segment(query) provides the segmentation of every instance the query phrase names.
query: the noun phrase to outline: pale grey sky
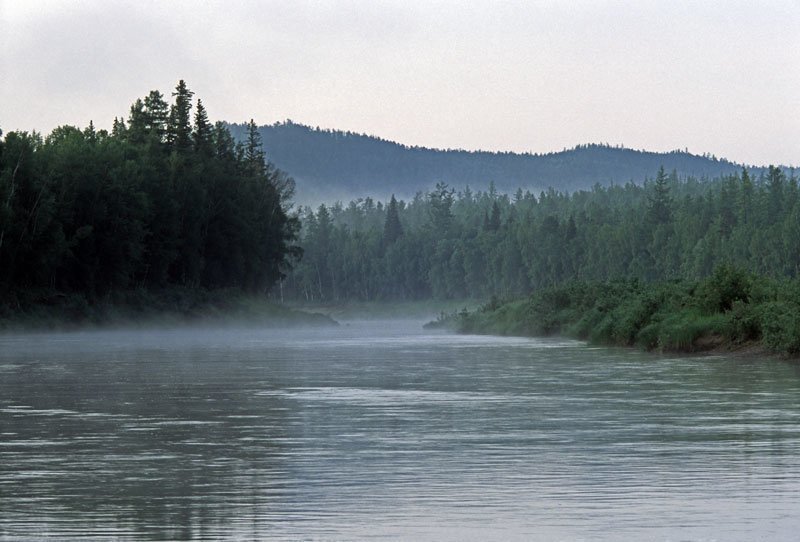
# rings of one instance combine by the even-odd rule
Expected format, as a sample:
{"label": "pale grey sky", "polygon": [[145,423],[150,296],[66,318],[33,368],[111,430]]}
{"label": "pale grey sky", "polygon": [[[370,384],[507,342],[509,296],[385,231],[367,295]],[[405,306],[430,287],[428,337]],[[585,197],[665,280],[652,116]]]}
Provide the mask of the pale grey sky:
{"label": "pale grey sky", "polygon": [[242,121],[252,117],[261,125],[288,118],[310,125],[369,133],[411,145],[451,148],[546,152],[593,141],[661,151],[683,148],[756,165],[775,163],[800,166],[800,0],[685,0],[375,1],[226,1],[0,0],[0,127],[3,131],[36,129],[45,132],[60,124],[109,126],[114,116],[127,116],[130,104],[153,88],[168,94],[181,77],[202,100],[214,120]]}

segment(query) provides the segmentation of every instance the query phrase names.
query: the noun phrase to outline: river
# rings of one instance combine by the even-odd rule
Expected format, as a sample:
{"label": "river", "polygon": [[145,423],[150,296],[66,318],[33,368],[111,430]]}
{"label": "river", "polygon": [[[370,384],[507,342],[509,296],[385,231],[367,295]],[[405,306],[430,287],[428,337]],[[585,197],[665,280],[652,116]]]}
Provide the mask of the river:
{"label": "river", "polygon": [[80,536],[119,540],[163,539],[656,540],[793,540],[800,529],[800,364],[770,359],[662,356],[627,350],[596,348],[568,340],[465,336],[423,331],[418,321],[370,321],[317,329],[222,328],[0,335],[0,540],[67,539]]}

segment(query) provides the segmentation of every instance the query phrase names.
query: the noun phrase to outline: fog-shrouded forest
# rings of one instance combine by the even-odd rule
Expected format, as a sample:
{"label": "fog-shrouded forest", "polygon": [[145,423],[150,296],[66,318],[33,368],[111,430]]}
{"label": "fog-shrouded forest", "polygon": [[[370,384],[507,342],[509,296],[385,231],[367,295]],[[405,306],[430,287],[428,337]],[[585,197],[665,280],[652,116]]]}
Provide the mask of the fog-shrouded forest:
{"label": "fog-shrouded forest", "polygon": [[[258,127],[273,164],[291,174],[297,182],[299,203],[317,205],[322,202],[348,201],[360,197],[387,200],[392,194],[409,200],[416,192],[432,190],[438,181],[460,190],[468,186],[486,189],[492,181],[498,191],[512,193],[519,187],[537,193],[550,187],[562,192],[591,189],[595,185],[639,183],[663,166],[668,171],[675,171],[681,177],[714,178],[739,172],[743,166],[708,154],[696,155],[684,150],[660,153],[603,144],[587,144],[557,152],[528,153],[470,151],[455,149],[442,150],[404,145],[366,134],[311,127],[288,121]],[[246,141],[248,132],[247,124],[232,124],[228,127],[237,140]],[[765,167],[747,167],[754,176],[767,172]]]}
{"label": "fog-shrouded forest", "polygon": [[[402,156],[426,156],[435,161],[458,162],[468,169],[449,169],[460,180],[483,179],[474,190],[441,182],[408,198],[392,196],[380,201],[364,195],[346,203],[293,207],[294,180],[266,158],[288,151],[262,145],[262,129],[252,121],[242,126],[210,121],[201,101],[180,80],[170,98],[155,90],[133,103],[126,118],[115,118],[111,131],[63,126],[46,135],[12,131],[0,139],[0,302],[6,316],[29,306],[139,302],[142,294],[225,291],[307,304],[331,304],[382,301],[515,299],[572,281],[638,280],[644,282],[707,278],[722,264],[769,277],[796,277],[800,268],[800,193],[794,171],[779,167],[739,168],[728,162],[674,152],[669,157],[723,168],[715,178],[688,176],[661,166],[626,184],[588,184],[590,178],[603,179],[607,170],[585,157],[621,153],[634,157],[638,169],[663,156],[600,146],[583,147],[570,153],[542,156],[400,148],[374,138],[314,130],[288,123],[269,129],[299,134],[293,146],[296,157],[320,150],[302,148],[307,134],[325,141],[352,139],[359,144],[341,154],[333,144],[328,157],[309,164],[336,179],[356,179],[350,189],[364,186],[347,164],[352,155],[380,143],[387,151],[364,165],[364,175],[381,166],[386,174],[372,186],[389,190],[393,177],[429,179],[414,168],[439,167]],[[463,164],[510,164],[557,158],[565,174],[559,187],[538,191],[508,188],[528,170],[506,171],[500,184]],[[399,166],[386,169],[390,154]]]}
{"label": "fog-shrouded forest", "polygon": [[444,184],[408,200],[377,202],[367,197],[344,204],[301,208],[303,258],[282,284],[283,296],[305,301],[336,302],[355,300],[461,299],[517,298],[542,288],[576,280],[638,279],[646,282],[707,277],[723,263],[771,277],[796,277],[800,268],[800,204],[797,178],[774,166],[756,176],[746,169],[710,180],[687,179],[661,168],[641,184],[625,184],[566,193],[552,189],[536,194],[518,189],[511,197],[493,189],[456,191]]}
{"label": "fog-shrouded forest", "polygon": [[205,290],[225,289],[262,294],[269,290],[301,253],[295,243],[300,221],[289,213],[292,179],[266,161],[259,132],[251,121],[245,141],[238,144],[222,122],[212,123],[200,99],[196,100],[183,80],[169,98],[154,90],[131,105],[127,119],[115,118],[112,131],[61,125],[46,136],[37,133],[9,132],[0,141],[0,306],[8,315],[31,305],[63,304],[66,298],[79,305],[97,303],[134,293],[166,291],[170,289]]}

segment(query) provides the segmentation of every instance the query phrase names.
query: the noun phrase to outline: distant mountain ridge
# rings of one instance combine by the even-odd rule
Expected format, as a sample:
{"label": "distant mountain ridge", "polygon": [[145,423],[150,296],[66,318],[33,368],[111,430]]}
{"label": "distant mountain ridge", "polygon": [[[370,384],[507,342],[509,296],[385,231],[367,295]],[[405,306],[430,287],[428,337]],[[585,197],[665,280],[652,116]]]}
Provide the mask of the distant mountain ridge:
{"label": "distant mountain ridge", "polygon": [[[680,177],[712,178],[741,171],[742,165],[712,156],[701,156],[682,151],[659,153],[595,144],[581,145],[572,149],[545,154],[431,149],[422,147],[411,147],[369,135],[315,128],[287,121],[259,127],[268,158],[278,167],[293,176],[297,183],[296,200],[301,203],[314,203],[370,196],[384,199],[393,193],[404,199],[434,187],[437,182],[444,182],[457,189],[469,186],[475,190],[485,190],[492,181],[499,192],[512,192],[520,188],[537,192],[551,187],[568,192],[590,188],[595,185],[623,184],[629,182],[640,183],[646,178],[653,178],[661,165],[668,171],[676,170]],[[244,124],[230,124],[229,128],[238,141],[244,138]],[[748,167],[752,174],[759,175],[765,167]]]}

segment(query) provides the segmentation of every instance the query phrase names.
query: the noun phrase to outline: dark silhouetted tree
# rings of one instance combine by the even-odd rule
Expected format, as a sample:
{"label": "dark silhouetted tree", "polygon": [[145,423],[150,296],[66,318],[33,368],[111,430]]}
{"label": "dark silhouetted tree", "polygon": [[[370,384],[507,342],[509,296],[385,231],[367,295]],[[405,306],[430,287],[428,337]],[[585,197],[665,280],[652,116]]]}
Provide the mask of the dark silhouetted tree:
{"label": "dark silhouetted tree", "polygon": [[392,245],[403,233],[403,229],[400,221],[397,200],[393,194],[386,209],[386,219],[384,224],[383,237],[384,246]]}
{"label": "dark silhouetted tree", "polygon": [[193,92],[188,89],[184,80],[180,80],[175,90],[172,94],[175,100],[173,105],[171,106],[167,130],[167,140],[173,150],[181,154],[187,153],[192,150],[191,127],[191,113]]}

